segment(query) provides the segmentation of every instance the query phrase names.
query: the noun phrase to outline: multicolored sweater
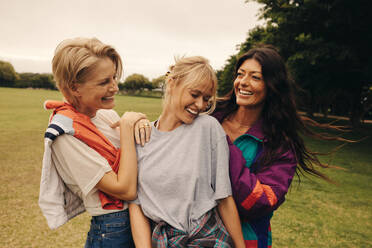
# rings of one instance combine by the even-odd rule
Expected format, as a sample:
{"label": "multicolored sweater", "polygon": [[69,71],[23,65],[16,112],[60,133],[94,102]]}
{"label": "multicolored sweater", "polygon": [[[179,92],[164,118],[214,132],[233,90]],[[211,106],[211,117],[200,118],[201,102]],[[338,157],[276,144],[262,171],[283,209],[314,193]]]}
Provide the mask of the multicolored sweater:
{"label": "multicolored sweater", "polygon": [[[274,211],[284,202],[286,194],[290,185],[296,169],[297,163],[294,153],[291,151],[282,152],[277,160],[270,166],[261,171],[258,164],[254,165],[254,163],[263,151],[266,140],[262,130],[262,120],[259,120],[243,135],[239,137],[233,142],[227,136],[230,153],[230,178],[232,186],[233,196],[237,206],[241,220],[244,239],[247,248],[270,248],[272,243],[270,221]],[[214,114],[215,118],[221,123],[225,117],[224,113],[219,112]]]}

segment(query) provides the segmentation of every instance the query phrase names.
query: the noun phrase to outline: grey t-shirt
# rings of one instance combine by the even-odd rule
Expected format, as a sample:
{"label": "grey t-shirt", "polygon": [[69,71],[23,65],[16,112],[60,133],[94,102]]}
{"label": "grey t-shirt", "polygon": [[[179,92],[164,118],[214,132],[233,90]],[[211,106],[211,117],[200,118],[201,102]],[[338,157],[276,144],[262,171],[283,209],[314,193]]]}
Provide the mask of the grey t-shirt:
{"label": "grey t-shirt", "polygon": [[163,221],[178,229],[189,232],[198,224],[202,216],[217,205],[217,200],[225,198],[232,194],[229,176],[229,151],[226,139],[226,134],[216,119],[207,115],[203,115],[196,118],[192,124],[184,124],[169,132],[162,132],[156,129],[153,122],[150,142],[143,147],[137,145],[138,165],[138,199],[134,202],[140,205],[145,215],[156,222]]}

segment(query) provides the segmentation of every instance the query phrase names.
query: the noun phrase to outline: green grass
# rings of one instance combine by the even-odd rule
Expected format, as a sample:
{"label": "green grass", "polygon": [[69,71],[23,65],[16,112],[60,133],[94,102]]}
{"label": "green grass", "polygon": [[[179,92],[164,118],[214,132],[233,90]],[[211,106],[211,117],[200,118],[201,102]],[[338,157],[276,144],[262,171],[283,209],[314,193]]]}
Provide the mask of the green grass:
{"label": "green grass", "polygon": [[[341,167],[345,169],[323,169],[322,172],[326,173],[330,178],[337,182],[337,186],[315,178],[303,178],[300,184],[296,178],[287,196],[287,201],[276,211],[272,222],[273,236],[273,242],[276,247],[372,247],[372,201],[371,192],[372,186],[371,182],[372,178],[372,138],[370,137],[362,141],[352,144],[348,144],[333,155],[322,159],[323,162]],[[313,151],[326,152],[340,144],[336,142],[328,142],[306,139],[306,143]],[[370,125],[362,130],[344,135],[355,140],[372,134],[372,129]]]}
{"label": "green grass", "polygon": [[[54,231],[49,230],[37,203],[38,197],[43,149],[43,134],[47,126],[49,116],[51,112],[43,109],[43,102],[48,99],[63,99],[58,91],[0,88],[0,164],[1,168],[0,179],[0,247],[83,247],[89,225],[89,217],[86,213],[74,219],[67,224]],[[160,114],[161,100],[154,98],[147,98],[116,96],[117,113],[121,114],[128,110],[140,111],[146,113],[149,119],[154,120]]]}
{"label": "green grass", "polygon": [[[86,213],[77,217],[58,229],[53,231],[49,230],[45,220],[37,204],[43,147],[43,135],[50,112],[43,109],[42,104],[46,99],[61,99],[61,95],[56,91],[21,89],[0,88],[0,166],[1,170],[0,177],[0,247],[83,247],[89,226],[89,217]],[[371,224],[372,202],[371,192],[372,168],[372,139],[370,138],[356,144],[349,144],[336,153],[331,162],[348,170],[324,170],[329,176],[341,185],[336,186],[314,178],[310,179],[302,178],[301,184],[294,182],[287,196],[287,201],[275,212],[272,223],[274,247],[372,247],[372,228]],[[160,114],[161,100],[156,98],[146,98],[122,96],[116,96],[116,111],[120,114],[127,110],[143,112],[153,121]],[[307,140],[307,144],[314,150],[323,151],[328,151],[338,144],[334,142],[326,142]],[[358,133],[352,133],[349,137],[357,138],[365,135]],[[362,130],[366,133],[372,133],[372,128]],[[322,161],[328,162],[328,158]]]}

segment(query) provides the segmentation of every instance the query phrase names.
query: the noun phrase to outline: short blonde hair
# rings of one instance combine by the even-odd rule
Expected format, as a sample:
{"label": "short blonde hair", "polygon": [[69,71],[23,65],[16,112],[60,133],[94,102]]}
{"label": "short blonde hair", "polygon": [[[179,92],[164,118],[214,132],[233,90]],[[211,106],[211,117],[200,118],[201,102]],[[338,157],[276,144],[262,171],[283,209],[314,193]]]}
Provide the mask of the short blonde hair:
{"label": "short blonde hair", "polygon": [[69,39],[63,40],[57,47],[52,62],[53,75],[58,88],[64,96],[68,102],[74,105],[78,104],[77,100],[71,93],[72,88],[73,90],[75,84],[83,84],[91,74],[99,60],[103,58],[109,58],[114,63],[116,72],[116,78],[120,79],[122,74],[122,61],[117,51],[111,46],[105,44],[95,38],[80,38]]}
{"label": "short blonde hair", "polygon": [[169,67],[169,70],[166,76],[166,87],[163,104],[165,105],[169,103],[169,92],[168,88],[171,80],[172,80],[172,84],[175,84],[175,87],[191,88],[197,86],[198,84],[206,81],[211,83],[213,94],[210,99],[210,103],[205,113],[210,113],[214,110],[216,105],[217,85],[217,78],[215,72],[209,63],[207,59],[201,56],[195,56],[191,57],[187,57],[175,58],[175,64]]}

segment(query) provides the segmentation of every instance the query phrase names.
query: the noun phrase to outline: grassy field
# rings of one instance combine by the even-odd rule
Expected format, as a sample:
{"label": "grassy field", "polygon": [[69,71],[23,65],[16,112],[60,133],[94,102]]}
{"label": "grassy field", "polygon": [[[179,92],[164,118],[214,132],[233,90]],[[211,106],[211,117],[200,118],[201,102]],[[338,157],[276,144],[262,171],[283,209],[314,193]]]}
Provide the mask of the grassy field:
{"label": "grassy field", "polygon": [[[55,91],[0,88],[0,147],[1,151],[0,160],[0,247],[83,247],[89,224],[89,217],[86,213],[77,217],[57,230],[52,231],[48,229],[46,222],[37,204],[43,146],[43,135],[50,112],[43,109],[42,104],[46,99],[61,99],[61,95]],[[329,170],[325,171],[331,178],[339,182],[339,186],[332,185],[317,179],[310,179],[302,178],[301,184],[294,182],[287,196],[287,200],[274,215],[272,223],[273,237],[273,247],[372,247],[372,227],[371,223],[372,203],[371,189],[372,173],[372,137],[356,144],[349,144],[334,155],[330,163],[342,167],[348,170]],[[127,110],[140,111],[146,113],[152,121],[160,114],[161,103],[160,99],[116,96],[116,110],[120,114]],[[307,144],[314,150],[321,151],[329,151],[338,143],[307,140]],[[355,138],[364,136],[368,133],[372,134],[372,127],[348,136]],[[322,161],[328,162],[330,157]]]}

